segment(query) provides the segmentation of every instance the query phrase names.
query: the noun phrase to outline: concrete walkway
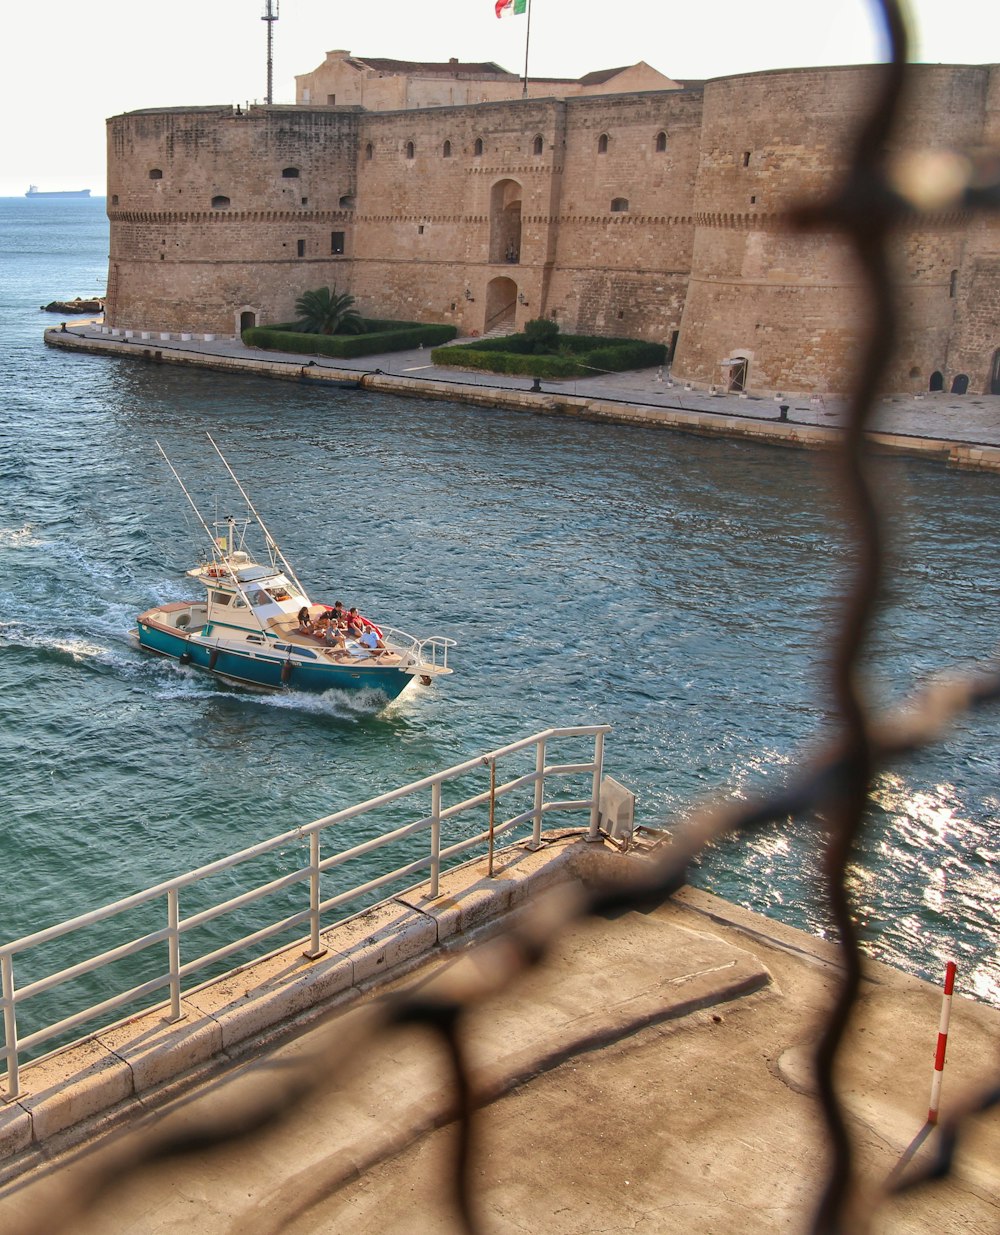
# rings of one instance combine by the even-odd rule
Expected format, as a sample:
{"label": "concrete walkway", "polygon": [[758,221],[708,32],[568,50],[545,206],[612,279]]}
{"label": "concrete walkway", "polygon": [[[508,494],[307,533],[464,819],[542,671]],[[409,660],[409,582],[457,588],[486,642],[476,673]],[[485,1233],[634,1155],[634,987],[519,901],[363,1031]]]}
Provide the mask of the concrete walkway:
{"label": "concrete walkway", "polygon": [[[533,411],[584,416],[768,440],[803,446],[821,446],[837,440],[845,416],[846,400],[828,396],[745,396],[688,389],[661,369],[646,369],[559,382],[542,380],[540,393],[532,391],[532,379],[445,368],[430,364],[430,350],[417,349],[342,361],[248,348],[238,339],[172,336],[165,340],[151,331],[148,339],[103,333],[96,319],[48,329],[44,338],[50,345],[101,353],[192,365],[298,380],[331,381],[363,379],[366,388],[438,398],[498,404]],[[967,466],[1000,471],[1000,396],[974,395],[957,396],[941,392],[888,397],[879,405],[871,424],[873,440],[887,449],[942,458]]]}
{"label": "concrete walkway", "polygon": [[[809,1059],[837,978],[836,954],[829,945],[686,887],[659,909],[575,925],[560,935],[543,967],[528,972],[503,994],[467,1011],[462,1025],[483,1103],[473,1167],[481,1229],[491,1235],[623,1235],[636,1232],[762,1235],[808,1230],[825,1169],[825,1133],[816,1113]],[[113,1142],[74,1162],[45,1169],[0,1192],[0,1230],[21,1235],[313,1235],[371,1230],[382,1235],[448,1235],[458,1231],[447,1180],[456,1142],[445,1053],[424,1029],[374,1032],[375,991],[367,1000],[181,1097],[153,1124],[151,1136],[198,1134],[228,1122],[248,1133],[263,1107],[295,1098],[282,1118],[217,1150],[200,1146],[129,1174],[134,1142]],[[925,1122],[940,1004],[939,990],[871,963],[839,1079],[869,1214],[878,1190]],[[880,1205],[873,1229],[884,1235],[994,1235],[1000,1224],[1000,1116],[981,1118],[963,1142],[954,1174],[934,1187]],[[1000,1013],[956,997],[944,1086],[943,1116],[997,1063]],[[457,961],[454,953],[431,960],[404,980],[413,989],[442,978]],[[85,1213],[94,1167],[109,1175],[107,1191]],[[488,972],[496,940],[460,961]],[[935,1132],[913,1159],[918,1164],[934,1146]],[[861,1218],[844,1230],[868,1230]]]}

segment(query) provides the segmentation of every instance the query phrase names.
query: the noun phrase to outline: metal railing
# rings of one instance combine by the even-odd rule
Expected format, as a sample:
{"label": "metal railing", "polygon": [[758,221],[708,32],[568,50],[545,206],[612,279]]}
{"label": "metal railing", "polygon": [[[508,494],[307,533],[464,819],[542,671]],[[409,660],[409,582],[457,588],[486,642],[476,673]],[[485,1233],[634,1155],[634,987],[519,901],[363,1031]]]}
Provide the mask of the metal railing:
{"label": "metal railing", "polygon": [[421,638],[395,627],[380,627],[381,633],[384,642],[394,650],[398,650],[403,657],[412,659],[414,673],[426,667],[441,673],[448,670],[448,650],[456,645],[456,640],[445,636],[432,636]]}
{"label": "metal railing", "polygon": [[[491,861],[494,838],[530,834],[530,844],[539,845],[544,819],[555,811],[583,815],[590,835],[597,836],[604,741],[609,725],[592,725],[546,730],[332,814],[73,919],[0,946],[0,1005],[3,1022],[7,1101],[20,1096],[20,1070],[25,1054],[102,1018],[101,1028],[108,1028],[110,1015],[148,999],[142,1012],[164,1005],[172,1022],[181,1019],[183,991],[205,980],[219,963],[298,928],[308,927],[307,957],[315,958],[325,953],[320,931],[349,916],[344,907],[426,872],[428,898],[437,897],[441,872],[478,848],[489,846]],[[18,1010],[26,1001],[158,946],[165,949],[165,966],[141,983],[118,991],[18,1038]],[[65,949],[69,940],[102,923],[108,923],[144,906],[152,906],[162,925],[18,987],[14,962],[54,943]],[[306,863],[183,917],[181,895],[222,872],[238,872],[259,858],[306,844]],[[183,954],[186,935],[294,887],[300,889],[301,906],[246,933],[239,933],[203,954],[186,959]],[[328,856],[322,856],[322,840],[331,829],[430,791],[430,811]],[[427,841],[414,856],[359,883],[325,896],[321,877],[413,836]],[[445,785],[485,769],[490,773],[488,787],[446,807],[443,800]],[[591,738],[593,751],[586,759],[560,763],[546,763],[550,743]],[[488,811],[488,826],[444,843],[441,830],[478,811]],[[522,753],[533,754],[526,769],[498,783],[497,765],[510,765]],[[528,805],[497,821],[497,804],[520,791]],[[553,781],[563,792],[581,777],[586,778],[586,796],[554,797]]]}

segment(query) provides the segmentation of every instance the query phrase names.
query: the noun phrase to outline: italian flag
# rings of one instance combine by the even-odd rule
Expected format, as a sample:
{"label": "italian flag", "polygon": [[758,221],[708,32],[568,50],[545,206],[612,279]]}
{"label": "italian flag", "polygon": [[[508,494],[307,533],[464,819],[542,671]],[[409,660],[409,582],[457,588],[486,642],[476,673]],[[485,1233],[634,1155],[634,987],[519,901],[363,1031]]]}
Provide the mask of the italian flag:
{"label": "italian flag", "polygon": [[496,0],[495,9],[497,18],[500,18],[505,11],[510,11],[516,15],[525,13],[527,4],[527,0]]}

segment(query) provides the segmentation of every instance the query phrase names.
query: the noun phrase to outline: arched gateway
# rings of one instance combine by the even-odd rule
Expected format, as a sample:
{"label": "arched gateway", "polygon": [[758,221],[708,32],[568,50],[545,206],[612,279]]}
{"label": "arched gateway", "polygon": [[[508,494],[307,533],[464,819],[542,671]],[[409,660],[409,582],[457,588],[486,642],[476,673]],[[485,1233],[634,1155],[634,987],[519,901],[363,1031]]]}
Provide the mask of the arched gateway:
{"label": "arched gateway", "polygon": [[484,334],[501,327],[514,326],[517,303],[517,285],[512,279],[505,277],[498,277],[490,280],[486,290],[486,317]]}

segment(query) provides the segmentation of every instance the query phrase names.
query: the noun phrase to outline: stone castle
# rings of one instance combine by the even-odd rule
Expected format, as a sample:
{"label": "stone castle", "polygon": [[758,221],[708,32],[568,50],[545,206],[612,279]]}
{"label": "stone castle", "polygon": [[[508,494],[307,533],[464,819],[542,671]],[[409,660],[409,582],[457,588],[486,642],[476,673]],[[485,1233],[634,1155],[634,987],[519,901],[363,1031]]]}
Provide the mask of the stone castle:
{"label": "stone castle", "polygon": [[[788,209],[831,188],[846,165],[849,139],[876,92],[880,66],[789,69],[692,82],[671,80],[642,63],[573,80],[521,79],[492,64],[425,64],[353,57],[338,50],[314,72],[297,78],[296,105],[174,108],[127,113],[108,120],[108,205],[111,239],[106,319],[112,327],[236,334],[243,328],[292,320],[297,296],[324,285],[351,292],[367,316],[453,323],[463,335],[518,329],[530,318],[550,316],[567,332],[650,339],[669,345],[675,379],[755,392],[837,392],[849,389],[868,308],[864,288],[843,241],[831,234],[798,234],[787,226]],[[950,389],[1000,394],[1000,221],[944,206],[937,214],[920,214],[896,237],[894,275],[907,316],[888,378],[892,390]],[[1000,66],[912,65],[906,119],[893,155],[903,167],[908,152],[1000,148]]]}

